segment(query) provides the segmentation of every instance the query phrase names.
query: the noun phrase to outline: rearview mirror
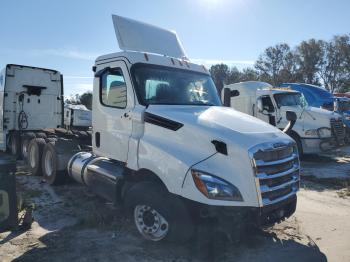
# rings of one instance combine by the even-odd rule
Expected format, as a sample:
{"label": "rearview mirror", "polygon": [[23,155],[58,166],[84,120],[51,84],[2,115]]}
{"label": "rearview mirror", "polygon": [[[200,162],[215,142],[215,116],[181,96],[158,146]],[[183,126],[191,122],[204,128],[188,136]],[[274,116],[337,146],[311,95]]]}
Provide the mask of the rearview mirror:
{"label": "rearview mirror", "polygon": [[231,106],[231,97],[239,96],[239,94],[240,94],[238,90],[231,90],[228,88],[224,88],[223,92],[224,92],[223,102],[224,106],[229,107]]}
{"label": "rearview mirror", "polygon": [[297,119],[297,116],[295,112],[291,111],[287,111],[286,114],[286,119],[289,121],[294,121],[294,123]]}
{"label": "rearview mirror", "polygon": [[297,119],[297,116],[295,112],[291,111],[287,111],[286,114],[286,119],[289,121],[287,125],[282,132],[287,133],[292,130],[293,127]]}

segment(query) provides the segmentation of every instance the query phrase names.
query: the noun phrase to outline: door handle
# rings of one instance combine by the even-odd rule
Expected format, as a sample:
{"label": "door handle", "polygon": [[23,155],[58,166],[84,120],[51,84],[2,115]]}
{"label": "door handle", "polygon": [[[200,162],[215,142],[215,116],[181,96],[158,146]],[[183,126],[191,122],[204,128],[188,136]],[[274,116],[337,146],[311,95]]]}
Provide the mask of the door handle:
{"label": "door handle", "polygon": [[125,112],[123,116],[126,118],[129,117],[129,113]]}

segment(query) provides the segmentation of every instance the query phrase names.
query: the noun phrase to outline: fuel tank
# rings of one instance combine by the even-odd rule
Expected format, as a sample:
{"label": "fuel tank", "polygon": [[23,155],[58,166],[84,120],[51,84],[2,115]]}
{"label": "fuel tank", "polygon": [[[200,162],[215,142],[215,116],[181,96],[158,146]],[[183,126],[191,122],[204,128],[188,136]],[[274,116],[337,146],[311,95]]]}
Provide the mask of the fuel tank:
{"label": "fuel tank", "polygon": [[77,182],[85,185],[92,191],[98,195],[111,201],[115,202],[118,197],[118,188],[124,180],[124,171],[125,169],[123,164],[117,161],[104,157],[99,157],[90,152],[79,152],[73,156],[70,160],[68,164],[68,173],[71,178]]}

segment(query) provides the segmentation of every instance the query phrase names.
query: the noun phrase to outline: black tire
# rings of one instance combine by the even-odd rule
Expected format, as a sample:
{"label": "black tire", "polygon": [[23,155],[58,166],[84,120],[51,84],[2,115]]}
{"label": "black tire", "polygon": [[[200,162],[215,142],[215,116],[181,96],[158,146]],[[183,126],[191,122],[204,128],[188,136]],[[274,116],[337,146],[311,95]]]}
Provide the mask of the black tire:
{"label": "black tire", "polygon": [[46,133],[42,132],[39,132],[35,134],[37,138],[43,138],[43,139],[47,138],[47,137]]}
{"label": "black tire", "polygon": [[304,154],[303,155],[303,150],[301,141],[298,135],[297,135],[293,133],[289,134],[289,136],[296,142],[299,155],[299,158],[302,158]]}
{"label": "black tire", "polygon": [[77,133],[80,139],[88,139],[89,137],[88,133],[85,131],[78,131]]}
{"label": "black tire", "polygon": [[56,137],[49,137],[45,139],[46,143],[51,142],[55,142],[59,139]]}
{"label": "black tire", "polygon": [[28,148],[29,144],[32,139],[36,138],[36,137],[35,133],[31,132],[27,132],[22,135],[21,150],[21,155],[23,160],[26,161],[27,161],[28,153]]}
{"label": "black tire", "polygon": [[13,155],[16,159],[20,159],[21,155],[21,138],[18,131],[17,133],[16,131],[14,132],[12,132],[10,136],[9,143],[10,143],[9,147],[11,155]]}
{"label": "black tire", "polygon": [[28,153],[27,162],[32,175],[38,176],[42,176],[42,172],[41,161],[44,147],[46,143],[44,139],[42,138],[34,138],[29,142],[28,149]]}
{"label": "black tire", "polygon": [[[178,198],[172,195],[163,187],[156,183],[147,181],[145,182],[140,182],[134,185],[126,192],[124,202],[129,215],[132,215],[137,230],[145,239],[155,241],[165,240],[170,241],[177,241],[186,242],[191,238],[194,232],[194,224],[190,215],[189,211],[184,203]],[[140,217],[137,212],[141,206],[151,207],[151,214],[154,210],[159,214],[167,221],[169,227],[162,228],[164,224],[156,226],[163,231],[167,230],[164,237],[163,235],[160,239],[153,239],[142,231],[137,227],[143,222],[136,222]],[[142,221],[146,221],[145,214],[149,211],[144,211]],[[153,221],[159,221],[157,218]]]}
{"label": "black tire", "polygon": [[80,150],[79,145],[73,140],[59,138],[53,141],[49,141],[44,147],[41,165],[42,165],[43,177],[46,182],[50,185],[60,185],[65,183],[68,181],[67,168],[67,164],[70,159],[76,152]]}

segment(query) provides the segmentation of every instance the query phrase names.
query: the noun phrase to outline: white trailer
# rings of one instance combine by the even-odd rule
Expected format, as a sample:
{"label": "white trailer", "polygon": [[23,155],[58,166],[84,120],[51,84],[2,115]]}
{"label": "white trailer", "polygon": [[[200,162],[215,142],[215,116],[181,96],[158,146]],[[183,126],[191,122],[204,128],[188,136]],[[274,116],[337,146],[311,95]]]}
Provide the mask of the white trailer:
{"label": "white trailer", "polygon": [[[0,80],[0,151],[8,151],[18,159],[21,158],[28,162],[30,168],[33,174],[37,175],[41,175],[41,156],[45,143],[50,141],[54,142],[58,137],[68,139],[73,139],[84,148],[91,146],[91,132],[87,128],[83,129],[81,126],[73,127],[73,130],[64,129],[63,116],[64,105],[63,98],[63,76],[56,70],[20,65],[9,64],[1,71]],[[87,125],[92,123],[88,121],[88,116],[84,119],[84,123],[78,118],[70,114],[72,118],[70,122],[72,124]],[[32,151],[31,158],[27,158],[29,149]],[[82,108],[77,111],[83,111]],[[89,114],[89,112],[83,114]]]}
{"label": "white trailer", "polygon": [[126,208],[132,217],[139,233],[148,240],[157,241],[168,239],[186,241],[191,237],[196,226],[195,219],[213,217],[226,233],[250,223],[261,225],[272,224],[286,219],[294,213],[296,206],[296,193],[299,188],[299,161],[295,142],[287,135],[278,129],[258,119],[222,106],[211,76],[205,67],[190,62],[186,57],[183,49],[175,33],[164,29],[117,16],[112,16],[120,48],[124,51],[98,57],[93,68],[94,73],[92,123],[92,151],[83,150],[74,139],[62,138],[46,142],[40,159],[44,179],[51,185],[65,182],[67,170],[70,177],[88,187],[98,195]]}
{"label": "white trailer", "polygon": [[80,130],[89,130],[92,125],[92,112],[86,108],[86,106],[79,104],[80,105],[67,104],[64,108],[64,127],[69,130],[73,129]]}
{"label": "white trailer", "polygon": [[239,111],[258,118],[282,130],[288,121],[285,116],[287,110],[297,113],[297,120],[293,128],[289,134],[296,142],[298,146],[299,154],[305,154],[320,153],[327,150],[338,147],[344,144],[345,130],[342,118],[339,114],[319,108],[310,107],[301,93],[287,88],[275,88],[268,83],[256,81],[248,81],[228,85],[223,88],[222,95],[222,100],[225,101],[225,89],[238,91],[240,95],[230,98],[230,103],[231,107]]}
{"label": "white trailer", "polygon": [[9,149],[13,155],[19,156],[22,151],[21,141],[26,141],[33,136],[33,133],[38,133],[46,128],[53,129],[62,127],[63,117],[63,81],[62,76],[59,72],[55,70],[27,66],[8,64],[2,71],[0,78],[0,150],[5,151]]}

